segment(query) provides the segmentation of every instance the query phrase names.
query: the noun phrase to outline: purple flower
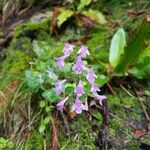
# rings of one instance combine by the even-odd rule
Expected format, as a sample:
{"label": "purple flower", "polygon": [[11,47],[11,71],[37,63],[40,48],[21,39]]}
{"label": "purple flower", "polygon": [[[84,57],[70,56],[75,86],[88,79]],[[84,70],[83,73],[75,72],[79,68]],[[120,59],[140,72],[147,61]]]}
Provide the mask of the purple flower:
{"label": "purple flower", "polygon": [[95,97],[99,102],[101,106],[102,105],[102,101],[106,99],[107,99],[107,97],[103,95],[100,95],[96,94]]}
{"label": "purple flower", "polygon": [[73,45],[69,43],[65,43],[64,45],[63,52],[66,57],[69,57],[70,55],[73,51],[74,45]]}
{"label": "purple flower", "polygon": [[90,55],[90,54],[87,47],[84,45],[82,45],[78,52],[79,55],[83,58],[84,58],[88,55]]}
{"label": "purple flower", "polygon": [[64,108],[64,106],[69,97],[66,97],[66,98],[57,104],[57,109],[62,111]]}
{"label": "purple flower", "polygon": [[79,98],[78,97],[72,107],[72,111],[74,111],[78,114],[82,113],[82,111],[86,109],[82,102],[81,102]]}
{"label": "purple flower", "polygon": [[59,81],[55,83],[55,91],[59,96],[63,90],[64,82],[65,84],[66,80],[61,80],[63,81]]}
{"label": "purple flower", "polygon": [[84,63],[83,62],[81,58],[82,57],[78,57],[75,63],[72,68],[72,70],[76,72],[77,74],[81,74],[85,69]]}
{"label": "purple flower", "polygon": [[77,95],[78,97],[82,96],[85,92],[84,93],[83,86],[81,80],[80,80],[78,85],[76,87],[75,91],[74,91]]}
{"label": "purple flower", "polygon": [[93,70],[90,70],[90,68],[87,72],[86,78],[88,82],[92,84],[93,83],[94,83],[96,77],[97,77]]}
{"label": "purple flower", "polygon": [[65,62],[64,63],[65,57],[63,56],[61,57],[56,58],[57,64],[57,65],[60,69],[64,68]]}
{"label": "purple flower", "polygon": [[92,83],[91,91],[92,93],[96,93],[96,92],[100,91],[99,85],[95,83]]}

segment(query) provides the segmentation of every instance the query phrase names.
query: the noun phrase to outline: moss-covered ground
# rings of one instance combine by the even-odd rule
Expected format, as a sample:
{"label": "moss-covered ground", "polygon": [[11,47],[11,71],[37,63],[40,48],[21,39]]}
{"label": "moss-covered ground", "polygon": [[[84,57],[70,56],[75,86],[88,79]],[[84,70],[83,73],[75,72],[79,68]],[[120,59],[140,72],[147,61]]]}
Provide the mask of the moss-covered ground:
{"label": "moss-covered ground", "polygon": [[[104,12],[108,13],[109,23],[105,26],[100,25],[100,26],[87,29],[75,26],[67,25],[64,30],[60,32],[58,36],[52,36],[51,33],[50,23],[52,18],[48,17],[37,22],[28,21],[16,27],[12,38],[9,44],[2,50],[3,58],[0,67],[0,137],[4,138],[2,141],[0,138],[0,149],[29,150],[38,150],[47,149],[51,142],[52,138],[51,134],[52,130],[51,123],[48,124],[44,133],[39,132],[40,121],[48,114],[51,118],[55,112],[57,114],[56,121],[58,124],[58,142],[61,150],[96,150],[96,142],[95,142],[103,120],[101,113],[98,109],[90,108],[89,112],[85,112],[81,115],[67,114],[63,114],[67,123],[69,134],[66,131],[66,124],[60,113],[54,109],[51,111],[45,111],[39,107],[40,100],[41,97],[26,90],[26,86],[24,84],[24,71],[32,66],[32,62],[34,62],[39,52],[44,51],[43,60],[48,59],[52,59],[57,56],[61,55],[61,50],[65,41],[71,40],[78,41],[87,35],[86,44],[89,48],[91,54],[88,61],[93,64],[96,70],[107,75],[110,79],[109,86],[107,84],[102,87],[102,91],[107,95],[108,99],[107,98],[110,119],[107,133],[108,149],[113,150],[119,150],[124,149],[131,150],[150,149],[150,135],[140,135],[146,132],[147,127],[147,123],[145,114],[139,98],[136,94],[134,87],[138,82],[138,86],[142,88],[144,92],[141,97],[142,97],[143,103],[149,104],[148,99],[150,86],[149,81],[140,81],[134,78],[128,79],[128,77],[124,77],[119,80],[124,82],[120,85],[117,77],[111,80],[111,75],[107,71],[108,55],[110,42],[113,32],[116,28],[114,26],[116,20],[121,22],[127,32],[128,40],[130,34],[138,28],[144,20],[143,15],[133,19],[127,15],[127,9],[141,9],[147,6],[147,1],[139,3],[137,2],[120,0],[120,2],[113,0],[109,2],[105,1],[101,4],[93,6],[97,9],[102,9],[104,2],[105,6]],[[43,67],[44,64],[40,63],[39,67]],[[132,82],[127,81],[132,79]]]}

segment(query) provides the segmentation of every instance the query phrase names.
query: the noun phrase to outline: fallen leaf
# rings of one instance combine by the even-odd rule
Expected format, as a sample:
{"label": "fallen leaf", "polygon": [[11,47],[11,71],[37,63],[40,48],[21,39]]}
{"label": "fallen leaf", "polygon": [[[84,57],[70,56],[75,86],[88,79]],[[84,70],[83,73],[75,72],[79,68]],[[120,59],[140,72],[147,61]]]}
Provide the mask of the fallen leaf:
{"label": "fallen leaf", "polygon": [[79,26],[90,27],[92,27],[94,25],[94,21],[90,18],[82,14],[78,14],[76,18],[76,21]]}
{"label": "fallen leaf", "polygon": [[146,134],[147,133],[143,130],[135,130],[134,135],[136,138],[140,138],[145,136]]}

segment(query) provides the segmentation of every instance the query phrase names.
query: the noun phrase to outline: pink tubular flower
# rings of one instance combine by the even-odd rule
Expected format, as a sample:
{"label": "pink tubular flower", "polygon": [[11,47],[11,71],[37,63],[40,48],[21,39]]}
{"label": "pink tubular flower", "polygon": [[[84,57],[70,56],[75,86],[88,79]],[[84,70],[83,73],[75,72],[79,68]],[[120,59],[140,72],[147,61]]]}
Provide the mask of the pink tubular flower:
{"label": "pink tubular flower", "polygon": [[84,45],[82,45],[78,52],[79,55],[83,58],[84,58],[88,55],[90,55],[90,54],[87,47]]}
{"label": "pink tubular flower", "polygon": [[103,95],[100,95],[96,94],[95,96],[98,101],[99,101],[100,105],[102,105],[102,101],[107,99],[107,97]]}
{"label": "pink tubular flower", "polygon": [[82,82],[80,79],[79,83],[76,88],[74,92],[76,93],[78,97],[82,96],[85,92],[84,93]]}
{"label": "pink tubular flower", "polygon": [[86,109],[82,102],[81,102],[79,98],[78,97],[72,107],[72,111],[75,111],[77,114],[81,114],[82,112],[82,111]]}
{"label": "pink tubular flower", "polygon": [[65,62],[65,57],[64,56],[56,58],[57,64],[57,65],[60,69],[64,68],[65,63],[64,60]]}
{"label": "pink tubular flower", "polygon": [[59,96],[63,90],[64,82],[65,84],[66,80],[61,80],[63,81],[59,81],[55,83],[55,91]]}
{"label": "pink tubular flower", "polygon": [[64,109],[64,106],[69,97],[66,97],[66,98],[57,104],[57,109],[61,111]]}
{"label": "pink tubular flower", "polygon": [[83,62],[81,58],[82,57],[78,57],[75,63],[72,68],[72,70],[76,72],[77,74],[81,74],[85,69],[84,63]]}
{"label": "pink tubular flower", "polygon": [[65,43],[64,46],[63,50],[64,56],[69,57],[73,51],[74,45],[73,45],[69,43]]}
{"label": "pink tubular flower", "polygon": [[95,83],[92,83],[91,91],[92,93],[96,93],[96,92],[100,91],[99,85]]}
{"label": "pink tubular flower", "polygon": [[90,70],[90,68],[87,72],[86,78],[88,82],[92,84],[93,83],[94,83],[96,77],[97,77],[93,70]]}

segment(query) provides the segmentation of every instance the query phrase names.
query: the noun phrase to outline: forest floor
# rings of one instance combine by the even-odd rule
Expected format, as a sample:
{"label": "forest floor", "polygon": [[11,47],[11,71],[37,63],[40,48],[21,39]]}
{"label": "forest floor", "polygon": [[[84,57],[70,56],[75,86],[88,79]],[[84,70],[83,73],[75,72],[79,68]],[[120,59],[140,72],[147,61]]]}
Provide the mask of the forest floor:
{"label": "forest floor", "polygon": [[[123,27],[126,32],[128,43],[137,37],[139,32],[142,30],[144,22],[150,25],[150,3],[146,0],[140,0],[139,2],[131,1],[127,2],[123,0],[119,2],[115,0],[96,3],[92,3],[90,7],[102,12],[106,19],[104,23],[102,18],[102,23],[97,24],[87,17],[80,15],[71,17],[65,21],[60,19],[63,23],[58,26],[56,20],[57,12],[63,4],[49,4],[46,0],[43,2],[36,2],[31,5],[23,6],[16,12],[9,7],[5,9],[1,15],[0,21],[1,25],[0,30],[0,79],[0,149],[31,150],[57,150],[58,146],[62,150],[93,150],[97,149],[120,150],[124,149],[131,150],[150,150],[150,83],[147,78],[139,79],[135,76],[128,74],[122,76],[114,75],[108,59],[111,40],[114,33],[119,27]],[[51,107],[41,106],[41,97],[36,92],[32,93],[26,90],[24,71],[28,69],[32,66],[36,59],[35,53],[42,51],[49,51],[43,57],[38,66],[40,69],[44,66],[43,60],[53,58],[60,55],[63,44],[67,41],[77,44],[85,43],[90,50],[91,55],[88,60],[100,73],[102,87],[101,90],[107,97],[107,102],[101,108],[91,104],[88,111],[83,112],[80,116],[67,110],[60,112],[54,108],[51,112]],[[41,128],[40,123],[47,114],[50,116],[43,133],[39,132]],[[72,8],[72,4],[68,4],[65,8]]]}

